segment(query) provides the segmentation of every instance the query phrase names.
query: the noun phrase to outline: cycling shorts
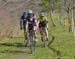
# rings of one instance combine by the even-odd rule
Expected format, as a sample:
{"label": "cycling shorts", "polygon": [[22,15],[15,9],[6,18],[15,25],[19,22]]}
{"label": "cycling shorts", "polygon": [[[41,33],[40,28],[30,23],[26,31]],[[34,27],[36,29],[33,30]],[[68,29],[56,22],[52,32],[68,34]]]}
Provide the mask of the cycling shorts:
{"label": "cycling shorts", "polygon": [[45,21],[40,21],[39,24],[39,28],[44,27],[46,27],[47,23],[46,19]]}

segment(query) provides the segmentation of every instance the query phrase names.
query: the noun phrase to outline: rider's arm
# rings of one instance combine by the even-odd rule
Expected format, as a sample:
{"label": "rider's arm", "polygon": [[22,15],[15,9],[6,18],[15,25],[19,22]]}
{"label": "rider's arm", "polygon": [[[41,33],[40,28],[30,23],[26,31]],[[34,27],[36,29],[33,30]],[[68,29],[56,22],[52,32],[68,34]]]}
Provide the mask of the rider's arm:
{"label": "rider's arm", "polygon": [[26,33],[28,29],[28,21],[26,21]]}
{"label": "rider's arm", "polygon": [[39,29],[39,23],[40,21],[38,17],[37,21],[37,25]]}
{"label": "rider's arm", "polygon": [[23,20],[24,19],[20,18],[20,29],[24,28],[23,27]]}
{"label": "rider's arm", "polygon": [[46,26],[48,30],[48,20],[46,16],[46,23],[47,21]]}

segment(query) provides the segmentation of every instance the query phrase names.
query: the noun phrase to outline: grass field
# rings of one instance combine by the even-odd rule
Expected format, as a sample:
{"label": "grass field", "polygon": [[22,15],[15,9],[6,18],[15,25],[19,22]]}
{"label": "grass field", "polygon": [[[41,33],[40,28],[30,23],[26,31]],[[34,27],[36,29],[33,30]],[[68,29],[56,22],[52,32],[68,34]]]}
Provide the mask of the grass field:
{"label": "grass field", "polygon": [[[57,26],[55,27],[53,27],[51,22],[50,20],[49,26],[50,24],[49,29],[49,42],[50,42],[49,46],[45,47],[47,48],[42,47],[42,43],[40,39],[38,38],[39,39],[38,46],[33,54],[30,54],[30,49],[29,48],[24,46],[24,38],[22,37],[18,38],[20,37],[14,38],[10,38],[10,39],[3,42],[4,41],[0,42],[0,59],[75,59],[75,43],[74,34],[73,33],[69,33],[67,30],[67,27],[65,31],[64,30],[62,26],[60,26],[60,24],[56,22],[57,24]],[[53,41],[52,36],[56,37],[55,38]]]}

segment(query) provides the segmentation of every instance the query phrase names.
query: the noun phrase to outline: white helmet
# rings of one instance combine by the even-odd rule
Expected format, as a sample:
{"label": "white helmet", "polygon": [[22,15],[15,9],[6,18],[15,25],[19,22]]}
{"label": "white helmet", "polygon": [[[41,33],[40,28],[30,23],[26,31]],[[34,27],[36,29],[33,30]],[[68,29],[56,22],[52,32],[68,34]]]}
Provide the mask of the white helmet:
{"label": "white helmet", "polygon": [[28,10],[28,13],[31,14],[34,12],[32,10]]}
{"label": "white helmet", "polygon": [[46,13],[42,12],[41,11],[40,16],[45,16],[45,14]]}

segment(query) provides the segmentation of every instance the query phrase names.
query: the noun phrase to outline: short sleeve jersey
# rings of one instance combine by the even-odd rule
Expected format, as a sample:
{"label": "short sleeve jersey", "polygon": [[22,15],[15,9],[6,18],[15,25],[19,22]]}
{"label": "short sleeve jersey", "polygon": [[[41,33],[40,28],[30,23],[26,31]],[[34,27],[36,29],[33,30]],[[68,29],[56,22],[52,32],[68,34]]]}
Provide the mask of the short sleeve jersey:
{"label": "short sleeve jersey", "polygon": [[47,20],[47,17],[45,15],[43,18],[39,17],[38,20],[39,21],[43,21]]}

